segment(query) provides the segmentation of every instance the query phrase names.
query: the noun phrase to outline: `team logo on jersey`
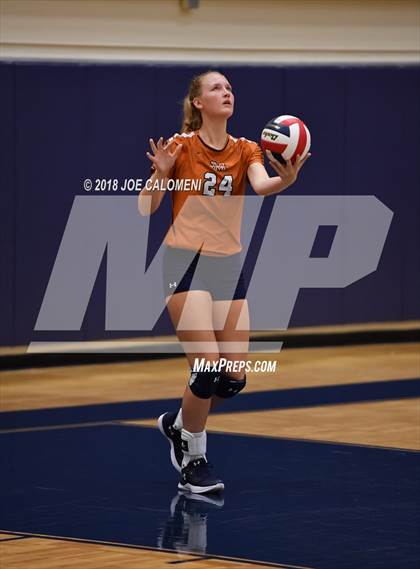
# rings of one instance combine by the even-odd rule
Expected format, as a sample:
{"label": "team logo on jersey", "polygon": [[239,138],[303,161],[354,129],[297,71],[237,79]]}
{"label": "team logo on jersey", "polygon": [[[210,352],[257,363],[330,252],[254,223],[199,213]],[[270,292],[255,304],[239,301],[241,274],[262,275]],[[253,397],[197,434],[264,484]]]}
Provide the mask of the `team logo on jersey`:
{"label": "team logo on jersey", "polygon": [[210,162],[210,167],[217,172],[221,171],[225,171],[227,168],[225,163],[219,163],[213,160],[211,161]]}

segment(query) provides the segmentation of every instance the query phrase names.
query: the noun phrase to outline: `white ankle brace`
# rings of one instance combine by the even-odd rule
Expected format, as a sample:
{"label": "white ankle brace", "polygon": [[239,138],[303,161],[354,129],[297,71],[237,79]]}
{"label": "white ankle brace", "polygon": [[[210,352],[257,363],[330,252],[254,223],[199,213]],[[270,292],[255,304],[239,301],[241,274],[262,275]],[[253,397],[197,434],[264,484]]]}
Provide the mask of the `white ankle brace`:
{"label": "white ankle brace", "polygon": [[206,444],[207,440],[206,431],[204,431],[197,433],[192,433],[182,428],[181,434],[182,444],[183,454],[184,452],[183,466],[186,466],[190,461],[195,459],[199,457],[205,457],[206,453]]}

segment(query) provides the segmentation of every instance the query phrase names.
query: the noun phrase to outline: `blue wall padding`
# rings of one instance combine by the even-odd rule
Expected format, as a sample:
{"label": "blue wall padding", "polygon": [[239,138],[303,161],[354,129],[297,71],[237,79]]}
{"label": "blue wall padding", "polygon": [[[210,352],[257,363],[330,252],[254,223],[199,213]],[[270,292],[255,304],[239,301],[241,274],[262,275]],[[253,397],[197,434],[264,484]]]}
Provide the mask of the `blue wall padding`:
{"label": "blue wall padding", "polygon": [[[151,166],[145,155],[149,137],[168,136],[180,129],[182,100],[192,75],[202,71],[203,67],[182,65],[4,62],[0,64],[1,162],[1,214],[0,345],[22,344],[34,340],[53,339],[74,340],[122,336],[104,331],[105,261],[102,265],[81,332],[75,333],[35,334],[33,330],[75,194],[86,195],[82,187],[83,178],[147,178]],[[312,155],[299,181],[289,192],[295,195],[375,195],[395,214],[377,271],[346,289],[308,289],[300,291],[291,322],[292,326],[412,319],[419,318],[420,264],[419,96],[419,68],[415,66],[349,66],[259,67],[229,66],[221,69],[232,83],[236,97],[236,109],[229,125],[231,134],[257,140],[265,123],[278,114],[292,114],[301,117],[310,126],[313,142]],[[158,245],[164,228],[155,222],[149,258]],[[155,329],[155,333],[170,332],[168,317],[162,317]],[[169,203],[163,206],[167,216]]]}
{"label": "blue wall padding", "polygon": [[14,321],[15,299],[15,267],[16,263],[15,252],[15,199],[16,195],[15,178],[15,103],[14,69],[12,66],[0,65],[0,202],[0,258],[1,262],[0,273],[0,345],[11,344],[15,342],[15,325]]}

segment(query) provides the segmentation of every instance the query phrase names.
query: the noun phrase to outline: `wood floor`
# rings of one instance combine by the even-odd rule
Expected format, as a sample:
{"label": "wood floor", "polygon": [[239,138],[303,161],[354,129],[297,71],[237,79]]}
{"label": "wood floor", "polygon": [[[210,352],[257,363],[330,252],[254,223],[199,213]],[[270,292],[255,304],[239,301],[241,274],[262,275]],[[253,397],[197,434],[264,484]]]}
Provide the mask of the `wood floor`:
{"label": "wood floor", "polygon": [[[278,409],[268,407],[264,410],[214,414],[209,418],[208,431],[302,440],[327,442],[397,449],[420,450],[420,398],[394,398],[396,399]],[[119,364],[77,366],[9,371],[0,373],[0,411],[37,410],[133,401],[147,401],[180,397],[189,374],[188,366],[182,358]],[[284,350],[278,354],[252,355],[251,360],[269,359],[278,362],[275,373],[252,373],[248,375],[247,393],[260,393],[276,390],[281,393],[291,389],[352,385],[415,379],[420,377],[420,343],[387,344]],[[243,569],[250,566],[249,561],[209,558],[180,553],[63,539],[53,539],[49,536],[26,535],[21,539],[4,532],[0,537],[0,569],[69,569],[130,568],[155,569],[180,564],[192,569]],[[134,428],[155,425],[155,421],[140,418],[121,422]],[[256,563],[255,568],[274,566],[289,568],[293,566]],[[55,427],[46,425],[45,431]]]}
{"label": "wood floor", "polygon": [[[189,374],[189,367],[183,357],[134,363],[108,364],[20,370],[0,372],[0,394],[2,411],[37,409],[127,401],[154,400],[181,396]],[[249,360],[276,360],[277,372],[268,374],[252,373],[248,375],[247,392],[255,392],[282,389],[359,383],[420,377],[420,343],[389,344],[368,345],[318,348],[284,349],[279,354],[250,355]]]}
{"label": "wood floor", "polygon": [[287,566],[253,563],[224,559],[206,559],[201,556],[196,556],[171,552],[165,552],[136,548],[91,543],[80,541],[69,541],[62,539],[56,540],[29,536],[23,539],[9,540],[12,536],[5,534],[0,534],[0,568],[5,569],[45,569],[49,568],[54,569],[115,569],[119,568],[128,569],[153,569],[170,567],[174,564],[184,566],[190,569],[248,569],[252,567],[256,569],[261,569],[269,567],[291,567]]}

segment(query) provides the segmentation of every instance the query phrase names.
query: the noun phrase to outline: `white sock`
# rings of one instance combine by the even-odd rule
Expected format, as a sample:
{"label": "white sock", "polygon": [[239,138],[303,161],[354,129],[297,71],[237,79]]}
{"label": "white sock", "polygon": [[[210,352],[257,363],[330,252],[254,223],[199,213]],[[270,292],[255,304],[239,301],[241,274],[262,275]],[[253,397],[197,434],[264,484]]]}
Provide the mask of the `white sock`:
{"label": "white sock", "polygon": [[182,412],[182,408],[181,408],[178,413],[174,422],[173,427],[177,430],[182,430],[183,426]]}
{"label": "white sock", "polygon": [[206,458],[206,446],[207,438],[205,430],[201,432],[197,433],[192,433],[188,431],[183,428],[181,433],[181,437],[183,442],[183,449],[184,457],[182,463],[182,467],[184,467],[192,460],[199,458]]}

